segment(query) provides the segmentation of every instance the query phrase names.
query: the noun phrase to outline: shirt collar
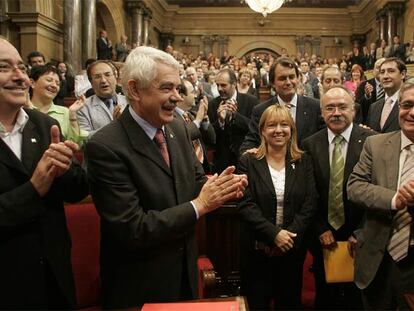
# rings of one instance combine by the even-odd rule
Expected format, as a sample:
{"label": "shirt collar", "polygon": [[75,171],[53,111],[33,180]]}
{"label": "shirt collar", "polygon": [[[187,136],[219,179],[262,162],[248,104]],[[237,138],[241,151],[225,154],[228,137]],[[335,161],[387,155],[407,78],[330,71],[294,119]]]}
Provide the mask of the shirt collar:
{"label": "shirt collar", "polygon": [[[132,117],[144,131],[148,137],[152,140],[154,139],[157,129],[157,128],[153,126],[145,120],[138,115],[133,109],[131,105],[129,105],[129,112],[130,112]],[[163,132],[165,132],[164,129],[164,125],[162,128]]]}
{"label": "shirt collar", "polygon": [[401,150],[399,151],[402,151],[408,147],[409,146],[413,144],[414,144],[414,142],[411,141],[403,132],[402,130],[401,132]]}
{"label": "shirt collar", "polygon": [[186,112],[185,111],[177,106],[176,105],[175,109],[177,113],[181,116],[184,116],[182,115]]}
{"label": "shirt collar", "polygon": [[387,99],[390,98],[392,99],[392,104],[396,103],[398,101],[399,95],[399,89],[398,91],[393,94],[394,95],[388,96],[389,95],[385,94],[385,101],[389,100]]}
{"label": "shirt collar", "polygon": [[[13,129],[12,132],[18,131],[21,133],[23,132],[24,128],[27,123],[29,119],[29,117],[22,107],[20,109],[17,115],[15,124]],[[3,136],[7,133],[6,129],[5,128],[1,122],[0,123],[0,135]]]}
{"label": "shirt collar", "polygon": [[[353,127],[353,123],[351,123],[345,131],[344,131],[340,134],[339,135],[343,137],[346,142],[349,143],[351,134]],[[328,141],[330,145],[333,141],[336,135],[338,135],[333,132],[328,128],[327,127],[328,133]]]}
{"label": "shirt collar", "polygon": [[291,101],[290,102],[286,102],[282,100],[280,96],[278,94],[277,97],[278,101],[280,104],[289,105],[292,107],[297,107],[297,94],[295,93]]}
{"label": "shirt collar", "polygon": [[[58,109],[58,107],[52,102],[47,112],[45,113],[48,114],[48,115],[52,113],[57,114],[62,114],[63,116],[64,112],[64,111]],[[31,103],[33,110],[40,111],[40,109],[34,105],[32,104]]]}

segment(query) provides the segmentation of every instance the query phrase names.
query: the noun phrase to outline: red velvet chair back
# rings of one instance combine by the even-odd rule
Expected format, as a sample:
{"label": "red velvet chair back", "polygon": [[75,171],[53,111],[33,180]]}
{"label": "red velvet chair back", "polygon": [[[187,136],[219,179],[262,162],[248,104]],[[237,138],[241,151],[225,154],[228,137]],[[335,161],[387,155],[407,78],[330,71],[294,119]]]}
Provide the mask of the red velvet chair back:
{"label": "red velvet chair back", "polygon": [[76,289],[76,295],[79,308],[83,308],[99,306],[100,280],[100,267],[99,263],[100,245],[100,219],[93,203],[70,204],[65,205],[65,210],[68,228],[72,239],[72,252],[71,257]]}

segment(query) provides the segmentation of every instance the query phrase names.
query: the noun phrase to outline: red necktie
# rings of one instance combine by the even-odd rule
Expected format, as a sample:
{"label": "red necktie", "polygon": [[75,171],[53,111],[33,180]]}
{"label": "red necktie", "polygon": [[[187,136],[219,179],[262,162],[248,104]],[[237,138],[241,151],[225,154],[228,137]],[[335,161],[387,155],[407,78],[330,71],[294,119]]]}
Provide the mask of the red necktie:
{"label": "red necktie", "polygon": [[162,129],[157,129],[154,139],[158,146],[162,156],[164,159],[167,165],[170,166],[170,162],[168,150],[167,145],[164,134]]}

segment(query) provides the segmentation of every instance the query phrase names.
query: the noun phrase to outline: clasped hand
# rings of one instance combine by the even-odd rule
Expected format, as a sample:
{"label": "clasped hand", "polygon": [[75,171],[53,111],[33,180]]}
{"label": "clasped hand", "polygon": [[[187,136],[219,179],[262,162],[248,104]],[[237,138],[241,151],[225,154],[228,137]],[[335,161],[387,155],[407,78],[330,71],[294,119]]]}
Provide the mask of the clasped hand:
{"label": "clasped hand", "polygon": [[397,192],[395,201],[396,205],[396,208],[399,210],[404,208],[410,206],[414,205],[414,180],[410,180],[399,188]]}
{"label": "clasped hand", "polygon": [[230,166],[223,171],[220,175],[216,174],[209,178],[202,188],[198,197],[193,202],[196,207],[200,217],[205,214],[214,210],[221,206],[225,202],[241,198],[244,194],[244,190],[248,184],[247,176],[234,174],[235,168],[234,166]]}
{"label": "clasped hand", "polygon": [[34,187],[41,197],[45,195],[49,190],[55,178],[64,174],[71,166],[73,154],[78,148],[77,144],[71,141],[60,142],[60,134],[58,126],[54,125],[51,128],[51,143],[48,149],[43,153],[42,157],[38,163],[30,180]]}

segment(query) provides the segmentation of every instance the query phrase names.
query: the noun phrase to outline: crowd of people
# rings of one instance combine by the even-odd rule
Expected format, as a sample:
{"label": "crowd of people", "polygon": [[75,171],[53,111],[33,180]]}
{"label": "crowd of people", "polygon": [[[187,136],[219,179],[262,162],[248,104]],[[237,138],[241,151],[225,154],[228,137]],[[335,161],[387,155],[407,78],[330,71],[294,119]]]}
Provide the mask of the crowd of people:
{"label": "crowd of people", "polygon": [[[369,48],[357,49],[338,59],[322,59],[315,55],[302,54],[274,56],[252,53],[239,59],[225,54],[219,58],[212,54],[192,56],[177,52],[169,45],[165,51],[143,46],[130,49],[125,36],[116,47],[122,66],[115,62],[111,42],[102,30],[97,41],[98,60],[88,59],[85,71],[74,77],[66,63],[46,63],[43,54],[37,51],[28,54],[26,66],[18,52],[7,40],[0,38],[0,169],[4,177],[0,183],[0,230],[4,233],[0,243],[1,255],[0,308],[76,308],[76,301],[70,262],[70,239],[65,223],[63,203],[79,201],[90,192],[101,219],[101,272],[102,304],[104,308],[130,308],[146,303],[193,299],[197,297],[197,285],[195,224],[200,218],[229,201],[236,202],[241,218],[241,290],[252,310],[275,309],[300,309],[304,260],[308,249],[312,254],[316,288],[315,309],[408,309],[403,293],[414,291],[414,247],[412,213],[414,202],[414,109],[414,81],[407,76],[406,61],[412,61],[413,41],[406,50],[395,35],[392,46],[370,44]],[[355,260],[355,283],[329,284],[325,277],[323,249],[336,249],[338,241],[346,241]],[[81,147],[86,160],[82,167],[73,157]],[[62,103],[73,91],[78,98],[66,108]],[[365,70],[372,70],[373,77],[365,80]]]}

